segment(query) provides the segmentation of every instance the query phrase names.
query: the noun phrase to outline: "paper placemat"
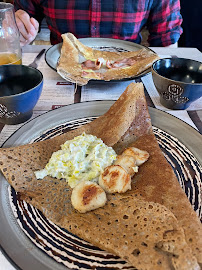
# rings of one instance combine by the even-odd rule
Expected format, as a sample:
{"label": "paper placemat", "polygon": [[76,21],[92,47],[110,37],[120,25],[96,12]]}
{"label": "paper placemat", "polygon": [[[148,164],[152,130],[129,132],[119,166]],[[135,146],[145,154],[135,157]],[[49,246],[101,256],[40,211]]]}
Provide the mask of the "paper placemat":
{"label": "paper placemat", "polygon": [[13,267],[10,262],[6,259],[5,258],[5,257],[2,253],[0,249],[0,261],[1,265],[0,263],[0,269],[3,270],[15,270],[17,269]]}
{"label": "paper placemat", "polygon": [[92,100],[117,100],[120,96],[125,90],[130,83],[135,82],[135,80],[130,80],[132,81],[106,82],[91,82],[86,85],[82,87],[81,98],[81,102]]}
{"label": "paper placemat", "polygon": [[165,111],[168,113],[180,119],[188,124],[197,130],[198,130],[196,126],[189,116],[188,112],[185,110],[168,110],[170,111]]}

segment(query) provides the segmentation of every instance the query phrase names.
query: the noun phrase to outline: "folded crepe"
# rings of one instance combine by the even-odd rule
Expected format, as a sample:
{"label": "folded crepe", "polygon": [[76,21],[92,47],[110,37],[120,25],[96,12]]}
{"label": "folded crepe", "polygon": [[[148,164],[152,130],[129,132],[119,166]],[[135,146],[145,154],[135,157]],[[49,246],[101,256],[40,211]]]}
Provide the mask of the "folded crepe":
{"label": "folded crepe", "polygon": [[[77,129],[56,137],[52,139],[32,144],[9,148],[0,149],[0,167],[6,179],[18,193],[20,197],[42,211],[44,215],[56,224],[98,247],[119,256],[130,263],[137,269],[166,269],[178,269],[182,270],[199,269],[202,262],[202,256],[201,252],[202,246],[202,233],[200,221],[179,184],[173,170],[164,157],[153,134],[142,83],[136,84],[132,83],[106,113],[95,120]],[[103,207],[84,214],[78,213],[72,206],[70,201],[71,189],[64,180],[58,180],[48,176],[41,180],[35,178],[34,171],[44,168],[53,152],[58,150],[65,141],[84,132],[102,138],[107,145],[112,146],[119,153],[131,144],[136,147],[148,151],[150,155],[149,160],[140,167],[139,171],[132,180],[132,189],[123,194],[108,194],[107,204]]]}
{"label": "folded crepe", "polygon": [[[82,44],[74,35],[70,33],[62,34],[63,43],[57,71],[62,77],[68,81],[75,83],[79,85],[83,85],[87,84],[89,80],[103,80],[107,81],[112,80],[119,80],[125,78],[130,78],[135,76],[148,69],[153,63],[153,62],[159,58],[157,55],[148,49],[145,48],[137,51],[123,52],[113,52],[96,50]],[[101,67],[101,61],[103,64]]]}

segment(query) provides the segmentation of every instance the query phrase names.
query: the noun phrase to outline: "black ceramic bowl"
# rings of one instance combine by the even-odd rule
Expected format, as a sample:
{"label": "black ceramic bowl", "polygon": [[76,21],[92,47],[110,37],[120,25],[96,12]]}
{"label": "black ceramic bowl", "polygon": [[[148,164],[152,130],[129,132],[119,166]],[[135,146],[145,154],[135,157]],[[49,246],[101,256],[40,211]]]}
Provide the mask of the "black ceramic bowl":
{"label": "black ceramic bowl", "polygon": [[154,83],[160,96],[160,101],[162,105],[170,109],[184,109],[188,108],[190,104],[194,101],[198,99],[202,96],[202,63],[193,60],[181,58],[166,58],[164,59],[160,59],[154,62],[152,66],[152,75]]}
{"label": "black ceramic bowl", "polygon": [[18,124],[26,121],[32,116],[33,110],[41,94],[43,83],[43,76],[41,72],[37,69],[28,66],[20,65],[2,65],[0,68],[0,122],[6,124]]}

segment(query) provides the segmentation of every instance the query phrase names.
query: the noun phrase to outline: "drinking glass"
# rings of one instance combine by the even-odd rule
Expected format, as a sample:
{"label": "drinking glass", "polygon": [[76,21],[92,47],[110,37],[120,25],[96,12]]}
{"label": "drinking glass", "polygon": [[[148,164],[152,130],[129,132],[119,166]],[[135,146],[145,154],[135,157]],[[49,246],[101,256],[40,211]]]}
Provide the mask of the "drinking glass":
{"label": "drinking glass", "polygon": [[20,36],[18,28],[15,20],[14,9],[13,5],[9,3],[0,2],[0,65],[11,64],[22,64],[22,54],[20,44]]}

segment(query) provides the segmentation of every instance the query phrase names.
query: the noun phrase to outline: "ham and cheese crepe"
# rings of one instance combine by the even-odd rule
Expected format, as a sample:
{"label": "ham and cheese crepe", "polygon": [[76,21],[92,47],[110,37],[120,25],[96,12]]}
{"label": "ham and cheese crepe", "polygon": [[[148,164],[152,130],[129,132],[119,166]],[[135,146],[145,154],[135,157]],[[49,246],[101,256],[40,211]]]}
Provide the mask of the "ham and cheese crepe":
{"label": "ham and cheese crepe", "polygon": [[[198,218],[180,185],[171,167],[164,157],[153,134],[151,122],[145,99],[143,85],[132,83],[106,113],[95,120],[77,129],[52,139],[32,144],[9,148],[0,150],[0,167],[5,177],[18,193],[18,196],[42,211],[44,215],[56,224],[98,247],[119,256],[133,265],[135,269],[152,270],[165,270],[170,269],[191,270],[198,270],[202,261],[202,235],[201,224]],[[133,178],[130,190],[123,194],[107,194],[108,199],[106,205],[102,207],[84,214],[80,213],[73,208],[70,201],[72,190],[64,180],[58,180],[48,176],[40,180],[36,180],[34,172],[43,168],[48,161],[52,153],[58,150],[65,141],[83,133],[94,135],[102,139],[107,145],[112,146],[118,154],[130,145],[148,152],[150,156],[147,162],[143,164]]]}
{"label": "ham and cheese crepe", "polygon": [[86,46],[79,41],[74,35],[70,33],[62,34],[63,42],[61,51],[61,55],[57,69],[57,72],[65,79],[71,82],[76,83],[79,85],[83,85],[87,84],[89,80],[106,80],[104,81],[117,80],[133,77],[141,73],[151,67],[152,63],[159,58],[156,54],[149,50],[145,48],[138,51],[122,52],[112,52],[96,50]]}

